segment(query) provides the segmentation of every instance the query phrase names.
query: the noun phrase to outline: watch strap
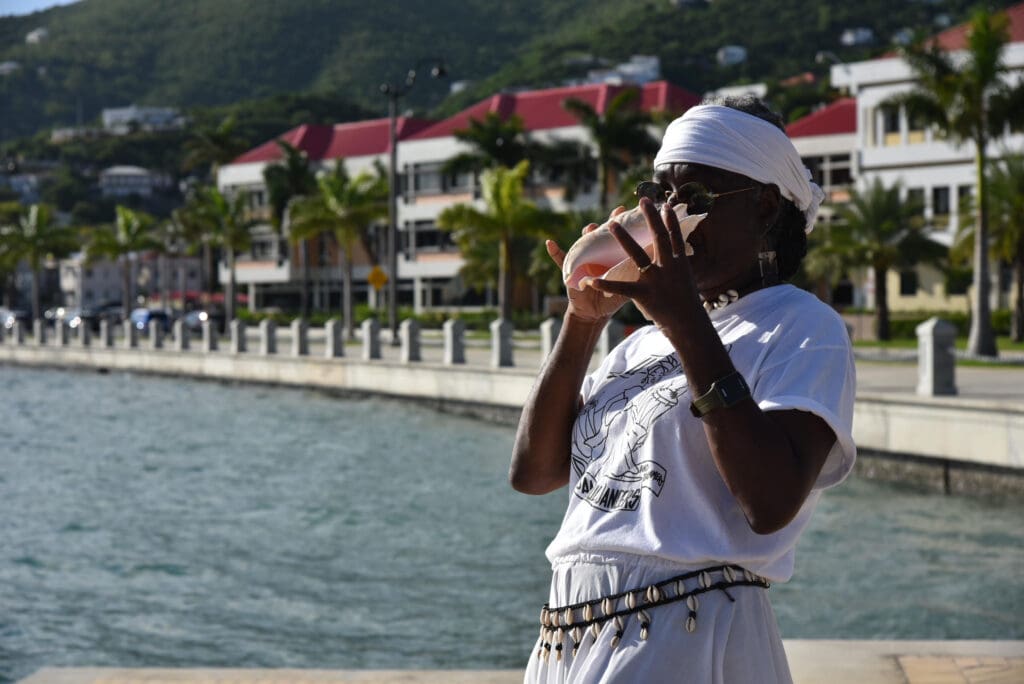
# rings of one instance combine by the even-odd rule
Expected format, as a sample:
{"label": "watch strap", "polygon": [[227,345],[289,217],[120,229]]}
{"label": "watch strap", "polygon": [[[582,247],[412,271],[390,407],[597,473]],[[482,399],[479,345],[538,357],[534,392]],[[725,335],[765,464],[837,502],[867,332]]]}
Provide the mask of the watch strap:
{"label": "watch strap", "polygon": [[701,418],[717,408],[729,407],[751,396],[749,387],[743,377],[737,370],[713,382],[707,392],[692,401],[690,407],[691,413],[696,417]]}

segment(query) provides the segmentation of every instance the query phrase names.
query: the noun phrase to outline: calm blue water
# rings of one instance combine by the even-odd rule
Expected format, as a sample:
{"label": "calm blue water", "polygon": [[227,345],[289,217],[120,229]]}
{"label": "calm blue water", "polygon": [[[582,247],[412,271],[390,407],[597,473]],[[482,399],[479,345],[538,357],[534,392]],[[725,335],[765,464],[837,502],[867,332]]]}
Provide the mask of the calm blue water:
{"label": "calm blue water", "polygon": [[[43,666],[217,666],[351,668],[521,668],[533,642],[538,605],[545,600],[548,572],[542,551],[559,523],[565,492],[539,498],[515,494],[505,483],[513,430],[436,413],[407,402],[339,399],[301,391],[215,384],[118,374],[107,375],[0,367],[0,682],[16,681]],[[1024,638],[1024,504],[924,494],[854,479],[824,499],[798,553],[797,575],[790,584],[770,590],[784,636],[828,638]]]}

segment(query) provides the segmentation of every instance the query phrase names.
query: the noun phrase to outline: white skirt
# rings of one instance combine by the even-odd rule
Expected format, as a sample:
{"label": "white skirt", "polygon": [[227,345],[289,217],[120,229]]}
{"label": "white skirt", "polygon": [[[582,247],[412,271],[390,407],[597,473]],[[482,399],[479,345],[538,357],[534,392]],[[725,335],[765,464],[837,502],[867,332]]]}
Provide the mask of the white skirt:
{"label": "white skirt", "polygon": [[[524,679],[525,683],[622,684],[671,682],[681,684],[792,684],[791,675],[766,589],[754,586],[729,587],[734,603],[721,590],[700,594],[695,630],[689,633],[685,627],[689,612],[685,600],[651,608],[648,640],[641,640],[639,619],[630,615],[617,647],[610,647],[616,629],[606,623],[596,639],[588,629],[574,656],[571,648],[563,648],[560,660],[553,647],[547,658],[538,655],[544,650],[540,639],[531,654]],[[626,555],[613,556],[586,554],[555,564],[548,603],[553,607],[570,605],[657,583],[698,568],[688,568],[657,558]]]}

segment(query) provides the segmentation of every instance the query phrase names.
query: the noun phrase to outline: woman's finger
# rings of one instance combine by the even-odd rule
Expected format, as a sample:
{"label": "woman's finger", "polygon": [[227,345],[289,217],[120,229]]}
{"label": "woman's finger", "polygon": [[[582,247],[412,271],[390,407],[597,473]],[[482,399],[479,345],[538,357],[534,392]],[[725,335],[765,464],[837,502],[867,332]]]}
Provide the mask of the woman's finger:
{"label": "woman's finger", "polygon": [[685,254],[685,243],[681,232],[681,228],[677,216],[670,205],[667,202],[662,209],[662,218],[666,226],[671,246],[672,254],[673,258]]}
{"label": "woman's finger", "polygon": [[654,252],[654,259],[659,263],[666,263],[672,254],[672,246],[665,226],[659,213],[653,202],[648,198],[642,198],[640,202],[640,206],[643,213],[654,238],[655,251]]}
{"label": "woman's finger", "polygon": [[625,212],[626,210],[625,206],[620,205],[613,209],[610,215],[610,218],[613,218]]}
{"label": "woman's finger", "polygon": [[589,233],[598,228],[598,223],[590,223],[583,227],[581,232],[585,235]]}
{"label": "woman's finger", "polygon": [[547,252],[554,262],[559,268],[562,268],[565,256],[565,252],[552,240],[546,240],[545,245]]}
{"label": "woman's finger", "polygon": [[652,259],[648,254],[618,222],[613,221],[609,223],[609,229],[614,238],[618,241],[628,256],[633,259],[636,265],[641,268],[645,268],[652,263]]}
{"label": "woman's finger", "polygon": [[590,286],[599,291],[611,295],[618,295],[633,299],[635,296],[644,292],[644,286],[637,282],[633,282],[613,280],[608,280],[600,278],[590,280]]}

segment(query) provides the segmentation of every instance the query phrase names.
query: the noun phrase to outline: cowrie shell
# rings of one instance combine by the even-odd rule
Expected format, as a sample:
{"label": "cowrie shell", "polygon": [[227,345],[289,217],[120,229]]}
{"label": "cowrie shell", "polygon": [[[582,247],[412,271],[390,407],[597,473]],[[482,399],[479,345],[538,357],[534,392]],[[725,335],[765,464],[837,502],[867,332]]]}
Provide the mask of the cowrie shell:
{"label": "cowrie shell", "polygon": [[696,596],[690,595],[686,600],[687,606],[690,611],[697,611],[699,607],[699,602]]}
{"label": "cowrie shell", "polygon": [[688,617],[686,621],[685,628],[686,626],[686,631],[691,633],[696,630],[696,619],[692,617]]}

